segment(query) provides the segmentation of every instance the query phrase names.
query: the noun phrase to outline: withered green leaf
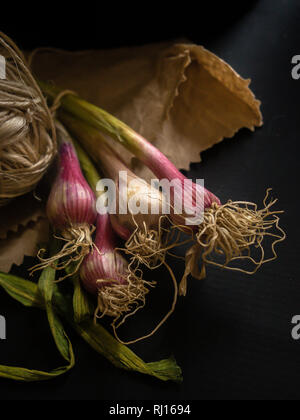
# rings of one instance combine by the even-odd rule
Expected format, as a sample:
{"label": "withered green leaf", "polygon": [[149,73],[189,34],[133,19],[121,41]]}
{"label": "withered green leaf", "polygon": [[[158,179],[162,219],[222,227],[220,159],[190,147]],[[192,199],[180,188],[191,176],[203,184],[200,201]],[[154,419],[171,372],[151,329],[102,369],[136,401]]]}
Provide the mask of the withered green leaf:
{"label": "withered green leaf", "polygon": [[[112,362],[116,367],[141,373],[153,376],[161,380],[166,381],[170,380],[177,382],[182,382],[182,373],[180,368],[173,357],[156,362],[146,363],[126,346],[121,344],[99,324],[95,325],[92,320],[86,321],[80,324],[75,323],[72,310],[72,301],[64,296],[55,284],[51,293],[47,291],[47,300],[51,295],[55,310],[69,322],[69,323],[86,342],[96,351]],[[73,352],[70,343],[66,336],[58,317],[50,315],[50,323],[56,342],[61,353],[66,356],[70,355],[71,363],[67,366],[58,368],[50,372],[42,372],[18,367],[0,366],[0,377],[12,379],[20,381],[37,381],[51,379],[64,373],[70,369],[73,361]],[[9,293],[9,295],[27,307],[34,307],[45,308],[45,303],[37,285],[31,281],[19,278],[8,274],[0,273],[0,286]],[[40,288],[43,288],[51,279],[53,275],[49,270],[40,281]]]}
{"label": "withered green leaf", "polygon": [[61,375],[65,373],[73,367],[75,363],[72,346],[67,336],[59,319],[53,310],[52,305],[50,300],[52,295],[51,288],[43,295],[48,299],[44,300],[40,290],[46,290],[47,285],[53,284],[53,269],[45,269],[41,276],[40,287],[30,281],[8,274],[0,273],[0,284],[10,296],[27,307],[33,307],[46,308],[48,316],[50,327],[57,347],[62,356],[69,362],[68,365],[60,367],[49,372],[45,371],[32,370],[20,367],[0,365],[0,377],[24,382],[39,381],[51,379]]}

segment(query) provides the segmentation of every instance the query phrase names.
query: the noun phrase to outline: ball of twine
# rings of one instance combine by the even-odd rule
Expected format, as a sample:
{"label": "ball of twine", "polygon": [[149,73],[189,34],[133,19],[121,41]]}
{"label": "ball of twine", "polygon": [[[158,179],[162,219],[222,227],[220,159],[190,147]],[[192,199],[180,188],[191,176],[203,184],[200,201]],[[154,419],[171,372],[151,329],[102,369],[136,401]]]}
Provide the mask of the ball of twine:
{"label": "ball of twine", "polygon": [[31,73],[21,52],[11,39],[0,32],[0,53],[5,59],[5,78],[0,80],[0,207],[12,199],[32,191],[44,175],[56,152],[56,139],[54,121],[45,99],[37,83]]}

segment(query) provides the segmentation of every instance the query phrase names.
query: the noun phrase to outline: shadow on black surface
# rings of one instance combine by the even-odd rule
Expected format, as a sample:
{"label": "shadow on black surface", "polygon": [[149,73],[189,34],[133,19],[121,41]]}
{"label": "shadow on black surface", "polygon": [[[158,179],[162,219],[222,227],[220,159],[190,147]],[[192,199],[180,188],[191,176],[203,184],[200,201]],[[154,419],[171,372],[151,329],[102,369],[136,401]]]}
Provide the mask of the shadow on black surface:
{"label": "shadow on black surface", "polygon": [[19,13],[12,19],[2,22],[0,30],[7,33],[11,37],[24,49],[33,49],[40,46],[49,46],[72,50],[96,48],[111,48],[138,45],[181,38],[187,38],[193,41],[202,43],[220,36],[248,12],[254,8],[259,0],[252,0],[237,3],[231,0],[224,2],[202,2],[197,6],[193,4],[187,4],[178,8],[173,5],[166,9],[155,5],[151,8],[140,9],[131,6],[127,3],[123,5],[119,2],[117,6],[109,3],[102,4],[98,8],[96,3],[91,11],[90,7],[69,9],[66,13],[60,9],[58,14],[57,9],[47,11],[42,18],[38,18],[27,3],[23,14]]}

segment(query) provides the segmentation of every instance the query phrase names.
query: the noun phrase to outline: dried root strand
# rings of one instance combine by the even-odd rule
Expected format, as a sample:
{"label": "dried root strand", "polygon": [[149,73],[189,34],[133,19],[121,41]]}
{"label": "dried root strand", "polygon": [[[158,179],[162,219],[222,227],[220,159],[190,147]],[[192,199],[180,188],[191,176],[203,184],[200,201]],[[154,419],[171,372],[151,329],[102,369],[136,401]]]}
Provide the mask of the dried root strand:
{"label": "dried root strand", "polygon": [[141,264],[145,265],[149,269],[155,269],[165,264],[166,255],[171,255],[170,250],[190,242],[190,239],[183,241],[180,238],[181,233],[177,226],[171,225],[169,217],[163,214],[159,219],[157,230],[148,228],[145,222],[143,223],[142,228],[137,224],[133,216],[133,220],[135,224],[136,228],[125,244],[125,248],[120,250],[133,257]]}
{"label": "dried root strand", "polygon": [[[113,279],[99,279],[97,282],[99,287],[98,298],[98,305],[95,314],[95,321],[107,315],[113,318],[113,326],[122,318],[121,322],[118,325],[118,327],[125,322],[126,318],[135,314],[140,309],[144,307],[146,302],[145,298],[151,287],[155,287],[156,282],[150,282],[143,279],[143,272],[138,267],[134,267],[134,260],[128,266],[128,272],[126,276],[122,275],[126,283],[122,284]],[[112,285],[107,285],[108,281]]]}
{"label": "dried root strand", "polygon": [[[279,215],[284,211],[272,211],[271,208],[277,201],[277,199],[268,200],[271,189],[268,189],[263,203],[265,207],[259,210],[256,204],[242,201],[233,202],[229,201],[225,204],[220,206],[215,204],[209,209],[205,210],[203,223],[199,226],[199,230],[196,236],[197,242],[202,249],[202,253],[201,257],[204,264],[209,264],[249,274],[253,274],[264,264],[277,258],[275,247],[278,243],[284,241],[286,237],[285,233],[279,225]],[[246,260],[254,265],[254,270],[246,270],[242,268],[230,266],[230,262]],[[271,246],[272,252],[272,257],[266,259],[263,245],[263,241],[267,237],[274,238]],[[210,258],[213,254],[222,256],[226,259],[223,264],[216,262]],[[253,249],[259,250],[260,256],[257,260],[253,256]],[[276,233],[272,231],[275,227]]]}
{"label": "dried root strand", "polygon": [[178,294],[178,288],[176,279],[174,274],[170,266],[165,262],[164,263],[164,264],[168,271],[171,277],[174,287],[174,295],[172,304],[171,308],[163,318],[158,324],[150,333],[146,335],[130,341],[125,342],[120,339],[117,333],[117,329],[125,322],[126,318],[127,318],[135,313],[139,309],[145,305],[145,300],[141,306],[131,313],[125,316],[119,324],[118,324],[114,321],[112,324],[113,329],[116,339],[121,343],[125,345],[129,345],[134,344],[140,341],[142,341],[153,336],[161,327],[167,320],[172,314],[175,310]]}
{"label": "dried root strand", "polygon": [[54,256],[47,258],[43,258],[42,254],[46,251],[42,248],[38,253],[38,257],[41,262],[30,269],[31,276],[35,272],[48,267],[51,267],[58,271],[65,270],[69,265],[73,263],[75,264],[75,268],[72,273],[70,273],[63,277],[59,278],[59,282],[77,273],[84,258],[95,246],[92,239],[92,235],[96,227],[83,224],[84,225],[73,226],[65,230],[62,234],[62,236],[55,235],[56,238],[65,242],[65,243],[61,250]]}
{"label": "dried root strand", "polygon": [[[164,265],[168,270],[174,286],[174,296],[171,308],[159,323],[149,334],[133,340],[125,342],[120,339],[117,332],[120,326],[124,324],[127,319],[137,313],[136,312],[144,307],[146,303],[146,296],[150,290],[156,286],[156,281],[147,281],[143,279],[143,272],[140,268],[140,262],[133,256],[128,267],[128,272],[127,277],[123,276],[124,280],[126,280],[126,284],[121,284],[112,279],[102,279],[98,280],[99,287],[98,300],[98,305],[95,314],[95,322],[106,315],[113,317],[112,326],[116,338],[121,344],[129,345],[146,339],[154,335],[170,316],[174,311],[177,303],[178,289],[176,278],[170,266],[164,261]],[[107,285],[108,281],[112,285]]]}
{"label": "dried root strand", "polygon": [[186,296],[187,290],[187,280],[189,275],[191,274],[193,278],[200,280],[204,279],[206,276],[206,271],[205,264],[202,265],[202,269],[199,271],[199,260],[201,256],[202,250],[198,243],[196,243],[186,252],[185,261],[185,271],[183,276],[179,285],[179,296]]}

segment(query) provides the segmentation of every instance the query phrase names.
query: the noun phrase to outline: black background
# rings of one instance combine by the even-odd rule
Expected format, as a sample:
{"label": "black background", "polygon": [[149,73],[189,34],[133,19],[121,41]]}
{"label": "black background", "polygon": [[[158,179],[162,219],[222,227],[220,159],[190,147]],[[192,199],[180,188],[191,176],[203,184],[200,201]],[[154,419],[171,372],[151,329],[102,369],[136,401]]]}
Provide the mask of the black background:
{"label": "black background", "polygon": [[[75,349],[77,364],[71,372],[51,382],[35,384],[22,384],[0,379],[0,399],[288,399],[300,399],[300,343],[291,339],[291,318],[300,313],[299,229],[299,197],[298,174],[300,81],[291,78],[292,57],[300,53],[300,5],[298,0],[260,0],[239,6],[230,1],[204,5],[200,2],[184,2],[185,10],[171,6],[168,12],[162,12],[158,6],[142,4],[135,6],[112,4],[95,8],[94,3],[87,3],[66,12],[41,5],[33,15],[26,4],[24,10],[1,12],[1,30],[13,37],[20,47],[56,46],[69,49],[118,47],[185,37],[203,45],[226,60],[245,78],[252,77],[251,87],[262,103],[264,126],[253,133],[244,129],[232,139],[226,140],[203,154],[203,163],[191,165],[189,176],[205,179],[206,186],[224,201],[228,198],[261,202],[267,187],[272,186],[279,201],[278,207],[287,211],[282,217],[282,225],[288,233],[288,240],[279,246],[279,259],[261,269],[255,276],[209,268],[207,279],[202,282],[190,280],[188,297],[179,301],[176,312],[165,326],[151,340],[132,346],[134,350],[147,361],[159,360],[173,353],[183,370],[184,380],[182,385],[163,383],[149,377],[118,370],[91,349],[71,331],[67,329]],[[6,316],[8,340],[0,342],[0,364],[20,365],[40,369],[53,368],[62,364],[52,340],[44,313],[37,310],[27,310],[0,291],[0,314]],[[147,308],[123,330],[124,336],[136,336],[151,328],[171,303],[171,286],[163,270],[159,275],[160,287],[151,295]],[[183,268],[181,262],[174,262],[179,275]],[[15,270],[24,276],[26,271]]]}

